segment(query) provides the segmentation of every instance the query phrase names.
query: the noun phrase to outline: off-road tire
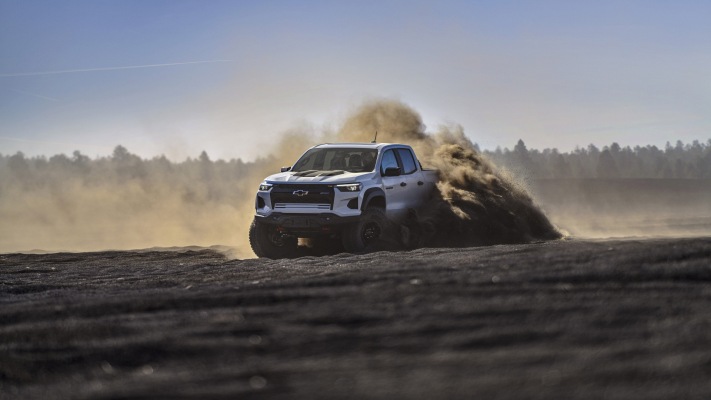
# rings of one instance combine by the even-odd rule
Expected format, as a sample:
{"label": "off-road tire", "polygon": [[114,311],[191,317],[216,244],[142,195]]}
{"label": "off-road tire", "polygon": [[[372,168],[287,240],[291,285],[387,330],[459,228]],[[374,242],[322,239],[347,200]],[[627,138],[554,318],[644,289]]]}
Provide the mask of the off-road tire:
{"label": "off-road tire", "polygon": [[249,239],[250,245],[254,253],[259,257],[269,258],[274,259],[295,257],[297,252],[298,242],[297,237],[283,235],[276,231],[276,227],[272,225],[261,223],[255,219],[250,226],[249,235]]}
{"label": "off-road tire", "polygon": [[377,250],[388,227],[388,221],[384,210],[377,208],[369,208],[364,211],[358,221],[345,227],[342,234],[342,241],[345,251],[351,253],[360,253],[370,251]]}

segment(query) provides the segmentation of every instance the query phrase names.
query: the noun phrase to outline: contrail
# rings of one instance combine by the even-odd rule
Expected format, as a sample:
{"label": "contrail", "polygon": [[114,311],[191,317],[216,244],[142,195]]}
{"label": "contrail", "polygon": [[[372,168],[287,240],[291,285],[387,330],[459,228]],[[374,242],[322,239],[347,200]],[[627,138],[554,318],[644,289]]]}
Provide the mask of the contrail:
{"label": "contrail", "polygon": [[195,61],[174,63],[152,64],[131,66],[109,67],[99,68],[81,69],[46,71],[34,72],[14,73],[0,74],[0,78],[9,77],[37,76],[75,73],[86,72],[107,71],[131,69],[152,68],[170,66],[174,66],[194,64],[216,63],[223,62],[230,62],[233,60],[207,60],[205,61]]}
{"label": "contrail", "polygon": [[9,89],[12,91],[19,94],[30,96],[50,101],[57,102],[61,100],[55,98],[38,94],[14,89]]}

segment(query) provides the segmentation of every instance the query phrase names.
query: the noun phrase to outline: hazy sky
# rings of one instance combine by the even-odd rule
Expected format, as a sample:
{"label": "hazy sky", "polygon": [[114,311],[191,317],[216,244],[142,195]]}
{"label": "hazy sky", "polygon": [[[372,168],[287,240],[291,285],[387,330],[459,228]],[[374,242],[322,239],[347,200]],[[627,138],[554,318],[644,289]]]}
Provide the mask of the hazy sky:
{"label": "hazy sky", "polygon": [[421,113],[429,131],[442,124],[460,123],[471,138],[485,148],[512,147],[520,137],[533,148],[557,147],[564,150],[593,143],[600,146],[616,141],[622,145],[663,144],[667,141],[709,140],[711,130],[711,1],[605,1],[503,1],[189,1],[115,0],[65,1],[0,0],[0,153],[53,154],[78,150],[91,156],[108,155],[118,143],[145,157],[163,154],[178,160],[206,150],[212,158],[252,157],[267,151],[270,142],[289,129],[320,129],[337,126],[350,110],[369,98],[399,98]]}

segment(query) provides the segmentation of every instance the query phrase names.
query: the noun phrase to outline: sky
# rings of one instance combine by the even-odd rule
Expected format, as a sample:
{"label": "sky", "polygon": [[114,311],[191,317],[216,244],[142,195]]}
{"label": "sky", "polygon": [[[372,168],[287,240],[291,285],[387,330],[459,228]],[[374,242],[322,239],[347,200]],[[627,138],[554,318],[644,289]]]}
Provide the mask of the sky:
{"label": "sky", "polygon": [[486,149],[513,147],[520,138],[530,148],[572,150],[577,146],[618,144],[630,146],[711,140],[711,1],[605,0],[376,1],[66,0],[0,0],[0,154],[50,155],[78,150],[92,157],[107,156],[119,144],[144,157],[164,155],[175,160],[198,156],[204,149],[211,158],[239,158],[250,160],[265,154],[280,135],[293,130],[319,131],[333,129],[357,106],[371,99],[397,99],[420,112],[429,132],[443,125],[459,124],[473,141]]}

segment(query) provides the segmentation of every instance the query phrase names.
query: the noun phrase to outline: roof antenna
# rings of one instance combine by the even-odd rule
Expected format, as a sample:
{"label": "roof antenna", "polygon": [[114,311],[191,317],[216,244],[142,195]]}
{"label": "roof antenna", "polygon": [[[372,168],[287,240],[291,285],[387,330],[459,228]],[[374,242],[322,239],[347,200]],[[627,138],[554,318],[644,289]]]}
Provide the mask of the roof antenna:
{"label": "roof antenna", "polygon": [[372,142],[370,143],[376,143],[377,137],[377,133],[378,133],[376,129],[375,134],[375,136]]}

